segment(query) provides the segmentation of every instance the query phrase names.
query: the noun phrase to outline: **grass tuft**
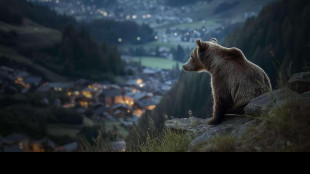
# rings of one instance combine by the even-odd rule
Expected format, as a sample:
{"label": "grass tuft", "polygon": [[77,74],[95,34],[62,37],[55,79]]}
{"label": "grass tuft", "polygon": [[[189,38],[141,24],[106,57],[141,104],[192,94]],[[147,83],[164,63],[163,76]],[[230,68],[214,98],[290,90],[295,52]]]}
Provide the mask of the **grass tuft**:
{"label": "grass tuft", "polygon": [[190,144],[194,137],[187,133],[174,131],[170,129],[166,129],[162,135],[158,138],[153,138],[150,136],[147,137],[146,143],[140,146],[141,151],[144,152],[184,152],[188,151],[188,148]]}

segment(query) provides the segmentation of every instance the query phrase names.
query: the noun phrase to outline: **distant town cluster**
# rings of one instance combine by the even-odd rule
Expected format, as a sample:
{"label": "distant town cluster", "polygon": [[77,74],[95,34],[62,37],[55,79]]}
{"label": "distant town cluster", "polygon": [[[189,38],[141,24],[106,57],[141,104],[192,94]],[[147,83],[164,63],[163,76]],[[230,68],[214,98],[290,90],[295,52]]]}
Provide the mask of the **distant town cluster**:
{"label": "distant town cluster", "polygon": [[[82,79],[72,82],[50,82],[44,81],[42,77],[32,75],[27,72],[2,66],[0,69],[0,93],[26,93],[30,91],[34,91],[48,95],[52,93],[62,94],[66,96],[66,100],[62,101],[59,99],[54,105],[58,107],[69,108],[78,108],[82,115],[87,109],[92,109],[94,116],[107,118],[112,120],[119,119],[125,119],[131,117],[140,117],[148,110],[153,110],[159,102],[163,94],[169,91],[175,80],[167,78],[169,75],[169,71],[158,70],[150,68],[145,68],[142,75],[139,77],[131,76],[127,78],[127,81],[121,84],[113,84],[107,81],[101,82],[92,82],[88,80]],[[46,104],[50,104],[47,98],[43,98],[42,101]]]}
{"label": "distant town cluster", "polygon": [[[145,112],[154,110],[164,94],[171,89],[171,86],[176,82],[169,75],[169,71],[160,70],[149,68],[144,68],[141,76],[131,76],[126,78],[126,81],[119,83],[111,83],[107,81],[101,82],[93,82],[88,80],[82,79],[72,82],[51,82],[45,81],[43,77],[37,76],[26,71],[3,66],[0,66],[0,93],[11,94],[26,94],[30,92],[44,94],[42,98],[38,101],[44,105],[51,106],[58,108],[69,109],[75,109],[79,115],[97,120],[119,121],[124,127],[131,127],[138,122],[139,119]],[[60,147],[56,148],[54,143],[47,139],[33,142],[24,135],[16,134],[9,138],[2,138],[0,142],[6,142],[11,146],[6,146],[10,152],[15,146],[15,151],[23,150],[28,151],[43,151],[47,149],[51,149],[59,151],[75,151],[78,145],[72,144],[67,147]],[[52,103],[50,96],[59,96]],[[43,144],[48,145],[48,147],[42,148]],[[136,71],[135,67],[131,67],[132,71]]]}

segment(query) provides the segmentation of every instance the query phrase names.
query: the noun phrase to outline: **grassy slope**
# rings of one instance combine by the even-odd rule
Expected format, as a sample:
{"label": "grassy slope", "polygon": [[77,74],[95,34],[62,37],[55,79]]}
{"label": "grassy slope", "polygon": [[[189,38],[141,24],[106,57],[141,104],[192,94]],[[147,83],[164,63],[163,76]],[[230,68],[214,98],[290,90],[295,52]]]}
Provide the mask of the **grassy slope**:
{"label": "grassy slope", "polygon": [[[42,48],[50,46],[60,42],[61,40],[61,32],[59,31],[47,28],[34,23],[26,19],[22,26],[15,26],[0,22],[0,30],[7,32],[13,31],[17,33],[24,39],[22,45],[28,47],[33,47]],[[39,72],[50,81],[65,81],[65,78],[38,64],[34,64],[31,60],[19,54],[14,50],[10,48],[0,44],[0,57],[3,59],[8,59],[19,64],[22,64]]]}
{"label": "grassy slope", "polygon": [[24,40],[23,40],[22,44],[25,46],[33,46],[41,48],[42,47],[47,47],[55,44],[60,42],[61,40],[61,32],[56,30],[44,27],[31,21],[25,18],[23,26],[14,26],[6,23],[0,22],[0,30],[7,32],[13,31],[20,35]]}
{"label": "grassy slope", "polygon": [[141,60],[142,66],[153,68],[163,69],[167,70],[171,69],[177,65],[175,64],[179,63],[179,65],[183,64],[181,62],[177,62],[175,61],[162,58],[152,57],[137,57],[133,58],[133,61],[138,62]]}
{"label": "grassy slope", "polygon": [[47,80],[55,82],[58,81],[66,81],[66,78],[57,74],[42,66],[37,64],[34,64],[32,61],[25,57],[17,53],[13,50],[7,47],[0,45],[0,58],[3,59],[7,59],[20,64],[24,64],[25,66],[33,69],[41,73]]}

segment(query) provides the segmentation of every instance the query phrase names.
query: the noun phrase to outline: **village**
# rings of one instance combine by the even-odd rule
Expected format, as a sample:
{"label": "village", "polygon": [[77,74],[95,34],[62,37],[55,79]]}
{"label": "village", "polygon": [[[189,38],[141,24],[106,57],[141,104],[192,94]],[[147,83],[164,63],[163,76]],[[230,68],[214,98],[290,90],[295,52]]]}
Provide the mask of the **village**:
{"label": "village", "polygon": [[[68,109],[72,109],[76,110],[79,116],[86,117],[97,120],[107,120],[121,123],[125,127],[129,128],[136,124],[145,112],[154,110],[164,94],[170,90],[175,81],[169,75],[170,71],[148,68],[144,67],[140,75],[126,77],[123,83],[116,84],[106,81],[98,82],[82,79],[70,82],[51,82],[45,81],[43,77],[37,76],[28,72],[4,66],[0,66],[0,94],[24,94],[36,92],[45,96],[38,101],[45,105],[50,105],[57,108]],[[63,147],[56,147],[55,143],[51,142],[49,139],[37,140],[33,142],[27,138],[27,135],[21,135],[16,133],[5,138],[0,138],[0,151],[15,151],[31,151],[49,151],[53,148],[53,151],[75,151],[78,146],[76,141]],[[52,102],[48,99],[51,96],[61,96]]]}

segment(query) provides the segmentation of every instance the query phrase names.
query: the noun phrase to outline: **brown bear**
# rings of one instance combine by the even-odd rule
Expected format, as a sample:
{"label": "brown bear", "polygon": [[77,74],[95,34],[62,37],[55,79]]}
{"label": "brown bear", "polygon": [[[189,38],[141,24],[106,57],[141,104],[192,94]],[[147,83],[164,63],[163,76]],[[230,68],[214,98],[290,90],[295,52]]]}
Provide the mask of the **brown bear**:
{"label": "brown bear", "polygon": [[246,58],[242,51],[236,48],[226,48],[218,44],[216,39],[213,39],[209,42],[203,42],[199,40],[196,41],[198,47],[193,51],[189,60],[182,68],[186,71],[192,71],[203,72],[205,71],[211,74],[211,80],[212,92],[214,100],[213,117],[209,122],[210,125],[220,124],[226,114],[242,114],[244,107],[253,99],[272,90],[272,87],[268,75],[258,66],[246,59]]}

